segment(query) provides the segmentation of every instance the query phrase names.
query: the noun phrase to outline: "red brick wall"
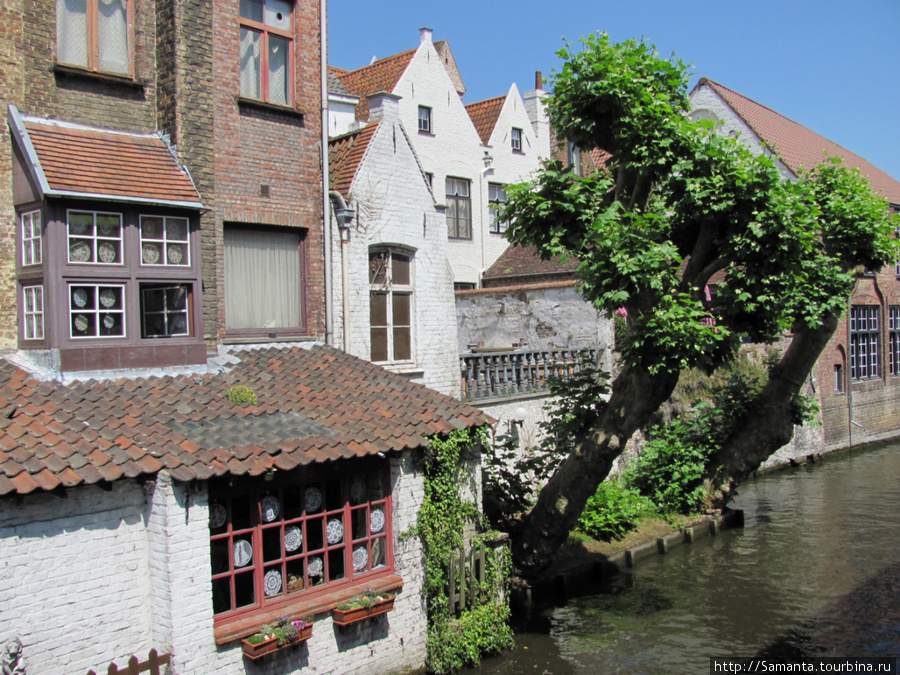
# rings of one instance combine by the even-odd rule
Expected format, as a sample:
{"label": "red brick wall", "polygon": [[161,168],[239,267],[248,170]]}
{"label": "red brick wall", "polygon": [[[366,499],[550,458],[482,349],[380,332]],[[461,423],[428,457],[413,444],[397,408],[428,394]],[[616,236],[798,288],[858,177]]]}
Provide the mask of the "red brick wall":
{"label": "red brick wall", "polygon": [[[815,370],[824,427],[826,449],[833,449],[872,441],[896,435],[900,429],[900,417],[897,413],[897,404],[900,399],[900,378],[889,373],[888,351],[888,307],[900,305],[900,286],[893,265],[880,271],[875,277],[860,279],[850,305],[878,305],[880,309],[880,376],[874,379],[854,382],[850,382],[850,365],[848,315],[846,310],[832,339],[823,351]],[[842,364],[844,376],[844,392],[836,392],[834,369],[835,364]],[[852,407],[852,418],[859,426],[850,423]]]}

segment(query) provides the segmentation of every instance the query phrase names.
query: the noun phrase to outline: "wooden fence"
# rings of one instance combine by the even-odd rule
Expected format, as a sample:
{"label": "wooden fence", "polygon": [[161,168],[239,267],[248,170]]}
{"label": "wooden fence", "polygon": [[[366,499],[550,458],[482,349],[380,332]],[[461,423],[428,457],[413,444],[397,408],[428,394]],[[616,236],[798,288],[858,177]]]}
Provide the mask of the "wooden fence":
{"label": "wooden fence", "polygon": [[[123,668],[118,667],[115,663],[111,663],[106,670],[107,675],[138,675],[141,673],[149,673],[149,675],[162,675],[161,666],[170,665],[171,655],[167,653],[159,655],[156,649],[151,649],[149,653],[149,657],[147,661],[139,662],[137,656],[131,656],[127,666]],[[86,675],[97,675],[96,671],[90,670]]]}
{"label": "wooden fence", "polygon": [[489,556],[495,556],[499,554],[498,548],[506,545],[508,535],[503,534],[486,546],[483,541],[470,549],[468,554],[463,550],[451,555],[449,560],[448,581],[448,598],[450,615],[457,614],[468,608],[481,604],[492,594],[496,593],[497,589],[486,588],[485,581],[486,563]]}

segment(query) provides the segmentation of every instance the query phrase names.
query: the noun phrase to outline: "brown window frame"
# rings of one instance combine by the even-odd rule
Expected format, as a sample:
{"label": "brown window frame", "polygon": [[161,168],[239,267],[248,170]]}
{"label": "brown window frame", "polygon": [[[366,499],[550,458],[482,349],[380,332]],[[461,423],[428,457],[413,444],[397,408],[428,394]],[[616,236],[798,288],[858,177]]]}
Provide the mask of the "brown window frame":
{"label": "brown window frame", "polygon": [[260,326],[248,328],[229,328],[227,312],[227,280],[228,270],[225,268],[226,282],[226,311],[225,324],[226,338],[239,340],[272,339],[287,337],[305,337],[309,336],[307,302],[307,294],[309,286],[307,275],[307,230],[300,228],[227,222],[224,226],[224,233],[231,231],[241,231],[258,233],[275,232],[296,234],[298,238],[298,270],[301,286],[299,292],[299,326],[278,326],[266,327]]}
{"label": "brown window frame", "polygon": [[[263,0],[263,21],[261,22],[242,16],[238,13],[239,30],[238,34],[239,63],[240,58],[241,33],[243,29],[260,34],[259,97],[249,95],[244,92],[239,84],[240,97],[250,100],[260,101],[276,106],[293,107],[296,98],[294,82],[295,78],[295,59],[294,48],[295,40],[294,36],[296,16],[294,2],[290,0],[290,30],[283,30],[265,23],[265,8],[268,0]],[[284,102],[271,100],[269,86],[269,45],[270,35],[287,41],[287,49],[288,61],[285,75],[287,82],[286,96],[288,100]],[[238,70],[240,78],[241,69],[239,64]]]}
{"label": "brown window frame", "polygon": [[[99,0],[86,0],[87,58],[87,65],[72,63],[59,59],[59,47],[57,43],[56,57],[58,64],[71,68],[82,69],[90,72],[121,77],[134,78],[134,0],[125,0],[126,8],[126,38],[128,42],[127,52],[128,66],[128,71],[112,71],[100,69],[99,4]],[[57,4],[56,21],[59,22],[59,13]],[[59,39],[58,27],[56,41]]]}
{"label": "brown window frame", "polygon": [[[275,476],[271,481],[264,478],[222,478],[209,481],[210,552],[214,626],[218,628],[257,615],[268,615],[274,612],[290,613],[293,606],[341,591],[350,594],[394,573],[391,484],[389,463],[382,459],[362,458],[333,466],[315,465]],[[250,559],[242,565],[236,565],[236,544],[240,541],[249,542]],[[340,542],[328,543],[328,525],[338,518],[343,528]],[[284,532],[295,527],[301,531],[297,548],[289,550]],[[362,547],[365,553],[365,571],[353,574],[355,553]],[[253,591],[246,604],[237,604],[238,583],[242,584],[243,592]],[[383,549],[379,554],[383,563],[371,567],[373,550],[380,540]],[[373,532],[373,513],[379,509],[385,519],[379,530]],[[309,508],[316,501],[307,494],[310,487],[318,489],[321,505],[313,511]],[[244,521],[236,525],[235,506],[245,505]],[[279,573],[271,579],[273,595],[266,595],[267,576],[272,571]],[[366,498],[358,499],[357,481],[361,481]],[[321,560],[321,574],[309,574],[318,567],[314,559]],[[380,491],[380,497],[370,498],[374,486]],[[274,497],[277,509],[272,508],[266,497]],[[365,528],[361,537],[354,526]],[[212,527],[225,515],[223,524]],[[300,576],[292,575],[291,570],[300,571]],[[280,582],[280,591],[273,590]],[[247,546],[241,548],[246,556]]]}

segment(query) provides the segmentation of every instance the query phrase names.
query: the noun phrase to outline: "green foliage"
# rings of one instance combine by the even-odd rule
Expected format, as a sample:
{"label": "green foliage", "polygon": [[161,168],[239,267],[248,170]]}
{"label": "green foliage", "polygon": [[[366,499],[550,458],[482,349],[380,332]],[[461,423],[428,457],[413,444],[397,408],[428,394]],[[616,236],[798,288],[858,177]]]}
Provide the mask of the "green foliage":
{"label": "green foliage", "polygon": [[632,529],[642,516],[655,513],[655,506],[651,501],[617,479],[608,479],[599,485],[597,491],[588,501],[578,522],[577,529],[593,539],[607,541],[620,537]]}
{"label": "green foliage", "polygon": [[475,505],[460,498],[460,487],[465,480],[464,463],[478,444],[485,444],[485,429],[455,431],[445,438],[432,437],[424,462],[425,495],[415,530],[423,544],[425,563],[424,593],[428,618],[428,648],[426,666],[429,671],[439,673],[451,672],[465,666],[477,664],[483,655],[499,651],[512,645],[512,631],[508,624],[509,612],[503,600],[511,574],[511,563],[505,548],[486,557],[484,589],[486,600],[454,617],[450,615],[447,591],[450,557],[463,547],[463,533],[467,524],[475,530],[472,546],[486,539],[483,518]]}
{"label": "green foliage", "polygon": [[232,387],[227,390],[226,395],[230,402],[237,405],[243,405],[244,403],[248,403],[252,405],[257,405],[258,401],[255,393],[250,387],[242,385],[238,385]]}

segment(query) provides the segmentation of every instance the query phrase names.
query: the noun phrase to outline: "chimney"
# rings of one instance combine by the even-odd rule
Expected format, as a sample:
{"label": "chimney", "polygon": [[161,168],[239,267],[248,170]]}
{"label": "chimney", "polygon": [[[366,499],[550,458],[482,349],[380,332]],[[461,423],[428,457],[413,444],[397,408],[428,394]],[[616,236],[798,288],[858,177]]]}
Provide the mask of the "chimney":
{"label": "chimney", "polygon": [[539,70],[535,72],[535,90],[543,90],[542,83],[542,74]]}
{"label": "chimney", "polygon": [[420,30],[420,43],[432,43],[432,29],[428,27],[421,27]]}
{"label": "chimney", "polygon": [[380,91],[368,96],[369,108],[369,122],[385,121],[392,122],[399,120],[399,104],[400,96],[384,91]]}

